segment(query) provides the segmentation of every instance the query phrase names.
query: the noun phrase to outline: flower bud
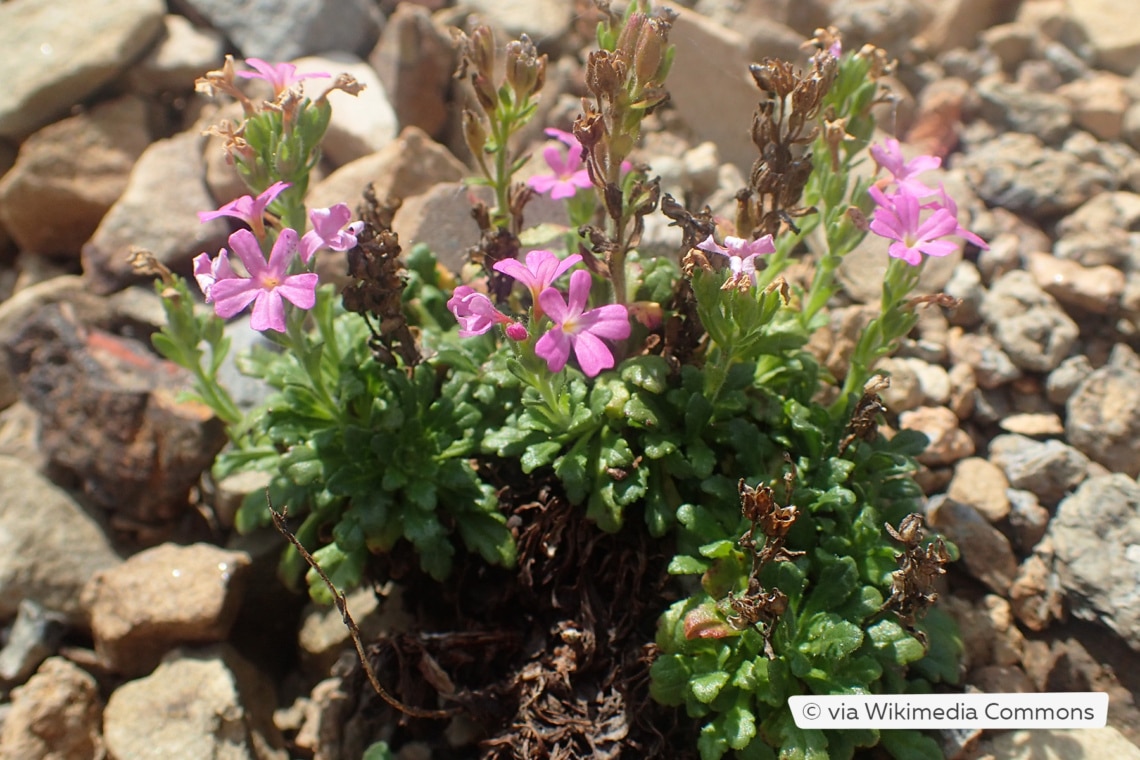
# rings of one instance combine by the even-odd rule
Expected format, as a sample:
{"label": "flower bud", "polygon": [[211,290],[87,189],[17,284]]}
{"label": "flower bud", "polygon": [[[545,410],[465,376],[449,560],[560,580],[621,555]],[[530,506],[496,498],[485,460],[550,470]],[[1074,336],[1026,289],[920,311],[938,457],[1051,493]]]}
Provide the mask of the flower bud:
{"label": "flower bud", "polygon": [[512,322],[505,327],[505,331],[508,338],[517,342],[526,341],[528,337],[528,332],[525,326],[518,322]]}
{"label": "flower bud", "polygon": [[654,84],[660,85],[663,80],[664,69],[667,63],[668,35],[671,25],[667,20],[658,18],[648,19],[642,31],[633,56],[635,80],[639,89]]}
{"label": "flower bud", "polygon": [[469,37],[466,53],[470,61],[475,67],[477,73],[489,79],[493,76],[495,53],[495,45],[492,31],[487,25],[477,25]]}
{"label": "flower bud", "polygon": [[478,160],[482,156],[486,146],[487,132],[482,120],[475,112],[468,108],[464,108],[462,115],[462,126],[466,143],[473,156]]}
{"label": "flower bud", "polygon": [[538,57],[536,48],[527,35],[523,34],[519,40],[508,43],[506,50],[506,78],[515,93],[517,102],[524,102],[539,90],[544,82],[547,56]]}

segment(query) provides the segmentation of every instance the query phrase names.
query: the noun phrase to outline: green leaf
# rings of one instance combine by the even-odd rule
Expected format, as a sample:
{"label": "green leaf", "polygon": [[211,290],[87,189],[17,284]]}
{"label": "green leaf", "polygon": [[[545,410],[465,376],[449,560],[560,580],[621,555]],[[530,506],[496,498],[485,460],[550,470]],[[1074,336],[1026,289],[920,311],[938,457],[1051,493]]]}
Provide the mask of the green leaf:
{"label": "green leaf", "polygon": [[490,514],[468,512],[457,518],[456,524],[461,537],[467,547],[476,551],[488,562],[506,567],[513,567],[516,560],[516,545],[504,517],[497,512]]}
{"label": "green leaf", "polygon": [[[348,553],[335,543],[331,543],[312,553],[315,560],[340,593],[359,585],[367,552],[362,547]],[[321,604],[331,604],[333,600],[332,594],[317,572],[310,568],[305,576],[311,598]]]}
{"label": "green leaf", "polygon": [[625,381],[655,394],[663,394],[667,386],[669,371],[668,364],[663,357],[655,355],[645,355],[626,360],[621,366],[620,377]]}
{"label": "green leaf", "polygon": [[563,448],[562,443],[557,441],[544,441],[528,445],[520,459],[520,463],[524,473],[529,474],[538,468],[551,463]]}
{"label": "green leaf", "polygon": [[710,565],[708,561],[685,555],[677,555],[673,557],[668,566],[667,573],[674,575],[698,575],[704,573]]}
{"label": "green leaf", "polygon": [[719,760],[728,750],[727,741],[720,731],[715,721],[702,727],[698,740],[698,750],[702,760]]}
{"label": "green leaf", "polygon": [[555,460],[554,467],[555,473],[562,482],[570,502],[574,504],[581,504],[589,493],[591,482],[588,473],[590,454],[590,440],[593,436],[584,436],[577,441],[568,453]]}
{"label": "green leaf", "polygon": [[658,413],[642,393],[638,392],[633,394],[623,407],[623,413],[630,423],[636,427],[653,429],[660,426],[660,417]]}
{"label": "green leaf", "polygon": [[396,760],[396,756],[391,750],[386,741],[380,741],[371,745],[367,748],[362,756],[361,760]]}
{"label": "green leaf", "polygon": [[749,707],[747,694],[745,694],[719,718],[722,729],[721,733],[730,748],[737,750],[744,749],[755,737],[757,732],[755,717]]}
{"label": "green leaf", "polygon": [[929,737],[922,734],[916,730],[894,729],[894,730],[880,730],[880,744],[897,760],[943,760],[944,756],[936,741]]}
{"label": "green leaf", "polygon": [[699,702],[707,704],[713,701],[720,693],[729,680],[731,675],[724,671],[718,670],[696,676],[689,680],[689,687],[692,694]]}
{"label": "green leaf", "polygon": [[897,621],[891,618],[886,618],[867,628],[867,632],[881,660],[897,666],[902,666],[916,661],[924,657],[925,651],[921,643],[915,638],[905,631]]}
{"label": "green leaf", "polygon": [[653,663],[650,669],[651,682],[650,687],[650,693],[653,699],[664,705],[677,706],[683,703],[691,673],[687,657],[677,654],[659,656]]}
{"label": "green leaf", "polygon": [[802,632],[799,650],[812,658],[824,658],[833,663],[846,657],[859,648],[863,640],[863,632],[861,628],[833,613],[822,612],[801,620],[800,628]]}

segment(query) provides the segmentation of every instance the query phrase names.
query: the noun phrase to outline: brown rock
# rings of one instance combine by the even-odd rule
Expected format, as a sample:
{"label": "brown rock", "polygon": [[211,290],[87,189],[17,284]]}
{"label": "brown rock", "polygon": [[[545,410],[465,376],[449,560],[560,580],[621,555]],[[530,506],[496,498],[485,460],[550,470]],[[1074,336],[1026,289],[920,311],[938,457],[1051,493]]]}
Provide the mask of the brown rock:
{"label": "brown rock", "polygon": [[1054,413],[1020,413],[1007,416],[999,422],[999,426],[1006,432],[1032,437],[1058,437],[1064,434],[1064,427],[1059,416]]}
{"label": "brown rock", "polygon": [[1032,693],[1036,691],[1032,682],[1025,672],[1018,666],[992,665],[973,671],[968,676],[967,683],[985,693]]}
{"label": "brown rock", "polygon": [[1043,631],[1052,621],[1063,617],[1063,597],[1056,577],[1051,574],[1042,556],[1035,554],[1027,558],[1018,568],[1016,577],[1008,592],[1012,610],[1019,621],[1032,631]]}
{"label": "brown rock", "polygon": [[95,678],[67,660],[59,657],[53,657],[46,660],[26,684],[13,690],[10,710],[5,717],[0,735],[0,757],[53,760],[86,760],[103,756],[103,743],[101,734],[103,706]]}
{"label": "brown rock", "polygon": [[967,433],[959,427],[959,418],[947,407],[921,407],[901,414],[899,420],[901,429],[916,430],[926,434],[930,441],[929,447],[917,458],[921,462],[931,466],[951,464],[974,453],[974,443]]}
{"label": "brown rock", "polygon": [[1140,27],[1121,21],[1128,6],[1117,0],[1083,0],[1065,4],[1071,20],[1080,28],[1099,66],[1125,76],[1132,74],[1140,64]]}
{"label": "brown rock", "polygon": [[972,507],[944,497],[931,499],[927,515],[930,525],[942,532],[959,547],[963,563],[970,575],[983,582],[996,593],[1006,597],[1017,572],[1017,562],[1007,538],[992,526]]}
{"label": "brown rock", "polygon": [[427,9],[404,1],[398,5],[389,19],[368,59],[383,84],[401,127],[415,126],[433,137],[441,137],[449,117],[448,101],[455,69],[455,50],[448,35],[434,24]]}
{"label": "brown rock", "polygon": [[[480,241],[480,230],[471,215],[472,198],[481,188],[468,189],[458,183],[444,183],[435,186],[428,192],[411,199],[400,208],[393,221],[393,227],[399,236],[402,245],[409,249],[413,244],[424,243],[430,247],[441,264],[457,273],[465,262],[467,249]],[[490,198],[484,193],[484,201]]]}
{"label": "brown rock", "polygon": [[958,462],[955,467],[953,479],[950,484],[948,495],[951,499],[973,507],[992,523],[1005,519],[1010,514],[1010,501],[1006,494],[1009,483],[1001,469],[987,460],[976,457],[969,457]]}
{"label": "brown rock", "polygon": [[112,511],[112,524],[143,531],[164,529],[187,509],[187,494],[225,442],[224,428],[203,403],[177,400],[180,392],[190,387],[190,374],[169,362],[158,360],[144,345],[84,324],[72,308],[52,304],[39,310],[6,345],[25,400],[42,415],[42,448],[54,464],[76,474],[88,496],[99,506]]}
{"label": "brown rock", "polygon": [[21,249],[43,255],[76,258],[83,244],[97,228],[102,218],[125,190],[134,163],[150,143],[144,103],[138,98],[125,96],[96,106],[87,112],[52,124],[31,135],[21,146],[16,163],[0,182],[0,220]]}
{"label": "brown rock", "polygon": [[1112,141],[1121,138],[1124,116],[1130,105],[1130,99],[1127,93],[1127,78],[1100,70],[1092,74],[1089,78],[1076,80],[1058,88],[1057,93],[1070,101],[1075,123],[1101,140]]}
{"label": "brown rock", "polygon": [[1118,307],[1125,285],[1125,276],[1119,269],[1106,265],[1086,267],[1075,261],[1058,258],[1046,253],[1032,253],[1027,258],[1028,268],[1038,286],[1064,304],[1078,307],[1097,314],[1109,314]]}
{"label": "brown rock", "polygon": [[102,662],[113,671],[130,675],[145,674],[155,667],[164,654],[180,643],[217,642],[226,638],[239,609],[245,584],[245,570],[250,564],[249,554],[232,552],[207,544],[184,546],[165,544],[136,554],[118,567],[95,575],[82,593],[91,610],[91,625],[96,651]]}

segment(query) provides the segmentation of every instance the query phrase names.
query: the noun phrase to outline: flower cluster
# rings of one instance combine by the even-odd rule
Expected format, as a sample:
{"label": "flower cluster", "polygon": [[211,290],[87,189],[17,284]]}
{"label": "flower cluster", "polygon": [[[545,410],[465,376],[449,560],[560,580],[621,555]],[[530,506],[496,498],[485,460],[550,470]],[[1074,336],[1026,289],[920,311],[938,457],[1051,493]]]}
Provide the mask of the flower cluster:
{"label": "flower cluster", "polygon": [[225,216],[236,218],[246,223],[250,229],[239,229],[229,236],[229,247],[237,256],[244,270],[243,275],[234,270],[225,247],[214,259],[204,252],[195,258],[193,272],[207,303],[213,303],[217,316],[227,319],[237,315],[252,303],[251,326],[253,330],[285,332],[285,300],[304,311],[314,306],[318,274],[308,271],[291,274],[295,260],[308,267],[315,252],[323,248],[344,251],[354,247],[361,228],[359,223],[348,224],[351,214],[346,204],[310,211],[313,229],[301,236],[294,229],[286,227],[278,231],[267,260],[263,248],[270,239],[265,224],[265,211],[289,184],[277,181],[257,196],[244,195],[214,211],[198,212],[202,222]]}
{"label": "flower cluster", "polygon": [[869,229],[877,235],[893,241],[888,248],[888,254],[915,267],[922,262],[922,254],[939,257],[949,255],[958,249],[959,244],[946,238],[958,237],[984,249],[989,247],[980,237],[961,226],[957,218],[957,206],[941,185],[937,191],[920,181],[916,175],[940,167],[941,158],[923,155],[906,162],[897,139],[888,138],[882,146],[874,145],[869,149],[877,164],[889,172],[894,189],[888,193],[873,185],[868,191],[877,205]]}
{"label": "flower cluster", "polygon": [[[533,343],[533,354],[546,361],[549,371],[556,373],[564,369],[572,351],[585,375],[592,377],[615,365],[614,355],[603,340],[622,340],[630,336],[629,312],[624,305],[608,304],[587,311],[592,279],[588,271],[578,270],[571,274],[567,299],[552,284],[583,258],[577,253],[561,259],[548,250],[535,250],[526,253],[525,264],[513,259],[496,262],[494,269],[515,279],[529,290],[532,300],[531,326],[538,326],[547,318],[552,326]],[[448,302],[448,307],[461,326],[460,335],[466,337],[483,334],[497,324],[505,325],[505,334],[514,341],[529,341],[530,333],[522,323],[515,321],[498,311],[488,296],[468,286],[458,286]]]}

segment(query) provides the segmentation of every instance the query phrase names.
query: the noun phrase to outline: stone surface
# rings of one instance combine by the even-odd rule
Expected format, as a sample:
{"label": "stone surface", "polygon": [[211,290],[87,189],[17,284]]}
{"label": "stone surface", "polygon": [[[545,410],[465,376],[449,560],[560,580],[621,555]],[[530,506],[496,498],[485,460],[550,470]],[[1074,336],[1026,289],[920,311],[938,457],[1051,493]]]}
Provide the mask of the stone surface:
{"label": "stone surface", "polygon": [[950,324],[971,327],[981,321],[980,308],[985,295],[985,290],[976,264],[970,261],[959,261],[942,291],[948,295],[959,300],[958,306],[950,311],[948,317]]}
{"label": "stone surface", "polygon": [[466,0],[465,4],[491,26],[503,30],[511,39],[517,39],[522,34],[527,34],[540,49],[561,49],[574,17],[574,6],[561,0]]}
{"label": "stone surface", "polygon": [[221,0],[173,0],[172,9],[182,11],[192,19],[200,19],[219,31],[237,46],[241,56],[261,58],[271,62],[288,61],[298,57],[334,50],[363,54],[374,44],[380,31],[381,20],[378,7],[366,0],[256,0],[238,3]]}
{"label": "stone surface", "polygon": [[[354,97],[340,90],[329,94],[328,101],[332,108],[332,116],[321,146],[322,155],[338,166],[371,154],[390,144],[397,134],[396,115],[388,99],[384,86],[375,72],[366,62],[349,53],[328,52],[321,55],[302,58],[293,61],[299,73],[326,72],[335,77],[342,73],[351,74],[365,89]],[[308,90],[314,98],[329,85],[329,80],[314,79],[308,80]]]}
{"label": "stone surface", "polygon": [[1002,276],[992,287],[982,303],[982,313],[995,338],[1014,364],[1022,369],[1040,372],[1048,372],[1055,368],[1069,353],[1079,335],[1079,328],[1064,312],[1053,298],[1038,287],[1029,273],[1016,271]]}
{"label": "stone surface", "polygon": [[998,388],[1017,379],[1022,374],[995,339],[987,335],[975,333],[964,333],[960,330],[951,330],[949,337],[949,350],[953,364],[969,366],[972,370],[978,387],[986,389]]}
{"label": "stone surface", "polygon": [[136,97],[124,96],[101,104],[86,112],[54,123],[36,132],[23,142],[15,165],[0,181],[0,220],[21,249],[43,255],[76,259],[82,245],[92,234],[105,214],[126,188],[131,168],[150,142],[144,101]]}
{"label": "stone surface", "polygon": [[20,600],[31,599],[47,609],[63,613],[70,622],[79,622],[85,615],[78,594],[93,573],[119,564],[120,560],[98,524],[67,494],[17,460],[0,456],[0,493],[6,494],[0,505],[0,619],[15,616]]}
{"label": "stone surface", "polygon": [[1101,140],[1116,140],[1121,137],[1124,115],[1131,103],[1126,89],[1127,81],[1124,77],[1106,72],[1095,72],[1089,78],[1075,81],[1062,86],[1056,93],[1069,102],[1075,124]]}
{"label": "stone surface", "polygon": [[1029,553],[1045,535],[1051,515],[1048,509],[1041,506],[1035,494],[1025,490],[1010,488],[1005,492],[1010,505],[1008,517],[1017,548],[1023,553]]}
{"label": "stone surface", "polygon": [[976,86],[977,93],[981,100],[981,116],[989,122],[1013,133],[1023,133],[1037,136],[1047,145],[1058,146],[1072,127],[1073,113],[1071,101],[1057,94],[1029,91],[1000,74],[981,79]]}
{"label": "stone surface", "polygon": [[1010,515],[1010,500],[1006,493],[1010,484],[1001,469],[987,460],[977,457],[969,457],[959,461],[954,467],[954,476],[947,493],[950,498],[961,503],[970,505],[992,523],[1002,520]]}
{"label": "stone surface", "polygon": [[[327,675],[338,658],[352,647],[350,636],[340,612],[335,606],[318,605],[311,603],[305,609],[297,636],[305,671],[316,679]],[[408,630],[416,621],[406,610],[402,601],[404,590],[393,585],[381,600],[371,588],[361,587],[345,595],[348,607],[360,631],[362,641],[372,641],[381,635],[391,635]]]}
{"label": "stone surface", "polygon": [[185,546],[164,544],[133,556],[117,567],[94,576],[83,591],[84,603],[91,609],[91,625],[97,654],[104,665],[115,672],[131,675],[149,673],[166,653],[181,643],[216,642],[226,638],[240,606],[245,584],[245,572],[250,563],[250,557],[242,552],[230,552],[208,544]]}
{"label": "stone surface", "polygon": [[1081,452],[1059,440],[1038,441],[1016,434],[997,435],[990,443],[990,460],[1004,471],[1012,487],[1031,491],[1047,506],[1054,506],[1069,491],[1083,481],[1087,473],[1088,459]]}
{"label": "stone surface", "polygon": [[930,525],[943,533],[959,547],[963,564],[970,575],[982,582],[997,594],[1006,597],[1017,572],[1017,561],[1007,538],[987,522],[985,518],[972,507],[955,501],[945,496],[937,496],[930,499],[927,508],[927,519]]}
{"label": "stone surface", "polygon": [[1140,194],[1124,191],[1100,193],[1062,219],[1057,226],[1058,238],[1052,249],[1057,258],[1071,259],[1087,267],[1104,265],[1129,269],[1132,261],[1140,261],[1140,236],[1136,231],[1140,223]]}
{"label": "stone surface", "polygon": [[274,699],[247,662],[227,647],[213,647],[195,652],[176,650],[150,675],[121,685],[111,694],[104,712],[104,737],[110,757],[143,760],[167,760],[173,758],[210,758],[214,760],[284,760],[289,756],[280,748],[281,738],[271,722]]}
{"label": "stone surface", "polygon": [[1094,371],[1086,355],[1077,355],[1066,359],[1055,369],[1049,374],[1046,380],[1046,392],[1048,400],[1052,403],[1058,405],[1064,405],[1075,390],[1086,377]]}
{"label": "stone surface", "polygon": [[1134,24],[1122,23],[1123,15],[1129,12],[1130,6],[1117,0],[1071,0],[1067,4],[1067,9],[1073,22],[1080,28],[1097,65],[1125,76],[1133,74],[1140,65],[1140,30]]}
{"label": "stone surface", "polygon": [[1007,417],[998,424],[1006,432],[1032,437],[1061,436],[1064,432],[1064,426],[1059,416],[1053,413],[1019,413]]}
{"label": "stone surface", "polygon": [[1121,734],[1117,729],[1108,726],[1097,729],[1022,729],[996,734],[984,741],[978,750],[1000,760],[1090,760],[1094,758],[1112,758],[1116,760],[1140,760],[1140,749]]}
{"label": "stone surface", "polygon": [[161,0],[118,0],[114,3],[95,5],[83,0],[26,0],[0,4],[0,77],[5,84],[0,90],[0,138],[21,138],[60,116],[110,82],[155,41],[161,32],[165,5]]}
{"label": "stone surface", "polygon": [[58,646],[64,632],[63,619],[58,613],[49,613],[39,604],[29,599],[22,599],[19,604],[17,617],[7,634],[7,640],[0,652],[0,682],[11,683],[23,683]]}
{"label": "stone surface", "polygon": [[215,30],[195,26],[183,16],[168,13],[163,20],[163,31],[153,47],[138,63],[130,68],[128,74],[133,92],[153,95],[166,92],[189,92],[193,90],[195,79],[216,68],[223,59],[225,52],[225,42]]}
{"label": "stone surface", "polygon": [[1062,304],[1098,314],[1111,313],[1118,308],[1125,284],[1125,276],[1120,270],[1110,266],[1085,267],[1075,261],[1065,260],[1043,252],[1028,256],[1028,268],[1038,286]]}
{"label": "stone surface", "polygon": [[454,272],[458,272],[466,260],[466,251],[480,241],[480,232],[478,226],[470,214],[474,195],[477,188],[467,189],[460,183],[442,183],[435,185],[432,189],[405,202],[397,212],[393,221],[393,228],[399,236],[402,245],[406,248],[418,243],[423,243],[429,246],[441,264]]}
{"label": "stone surface", "polygon": [[433,22],[426,8],[402,1],[390,16],[377,44],[367,59],[383,83],[401,128],[415,125],[434,138],[441,138],[449,117],[448,101],[456,65],[456,54],[449,36]]}
{"label": "stone surface", "polygon": [[913,368],[906,360],[894,357],[887,357],[879,362],[874,370],[885,375],[890,379],[890,386],[880,393],[883,402],[892,413],[899,413],[912,410],[920,406],[923,402],[923,398],[917,375]]}
{"label": "stone surface", "polygon": [[188,493],[225,442],[224,428],[204,403],[179,399],[179,393],[192,385],[189,372],[156,357],[144,344],[105,331],[68,308],[50,304],[37,311],[6,344],[12,369],[17,375],[22,397],[42,415],[41,448],[54,464],[75,475],[93,503],[112,512],[112,524],[124,530],[138,530],[143,541],[156,541],[149,529],[161,534],[188,508]]}
{"label": "stone surface", "polygon": [[92,676],[67,660],[55,656],[45,662],[26,684],[15,689],[12,694],[11,708],[5,717],[0,735],[0,757],[16,759],[81,760],[103,757],[104,746],[101,734],[103,707],[97,683]]}
{"label": "stone surface", "polygon": [[902,429],[918,430],[926,435],[930,440],[928,447],[918,458],[920,462],[929,466],[935,466],[951,464],[974,453],[974,445],[968,434],[959,427],[959,421],[956,415],[946,407],[921,407],[900,415],[899,422]]}
{"label": "stone surface", "polygon": [[1071,444],[1085,454],[1114,471],[1126,473],[1135,478],[1140,472],[1140,372],[1133,368],[1106,366],[1092,372],[1075,389],[1066,404],[1066,436]]}
{"label": "stone surface", "polygon": [[[1044,558],[1035,553],[1026,558],[1018,568],[1017,576],[1009,592],[1009,597],[1012,609],[1018,620],[1030,630],[1038,632],[1045,630],[1051,622],[1062,618],[1064,614],[1064,596],[1056,574],[1051,572]],[[1051,543],[1047,537],[1042,543]]]}
{"label": "stone surface", "polygon": [[190,258],[204,251],[214,254],[224,243],[230,227],[220,218],[206,223],[200,223],[195,213],[217,207],[204,182],[203,136],[194,130],[150,144],[135,165],[125,191],[103,219],[97,230],[82,249],[84,274],[94,292],[106,294],[140,280],[132,270],[128,255],[132,245],[149,250],[163,263],[175,270],[188,271]]}
{"label": "stone surface", "polygon": [[1097,620],[1117,633],[1135,650],[1140,651],[1140,597],[1135,593],[1140,584],[1140,486],[1134,480],[1120,473],[1090,479],[1059,505],[1048,532],[1054,545],[1056,569],[1062,585],[1068,593],[1072,612],[1083,619]]}

